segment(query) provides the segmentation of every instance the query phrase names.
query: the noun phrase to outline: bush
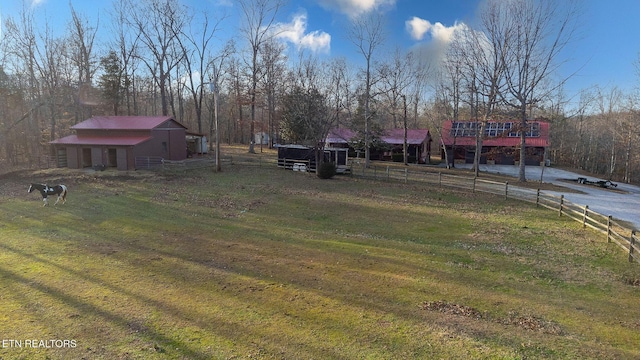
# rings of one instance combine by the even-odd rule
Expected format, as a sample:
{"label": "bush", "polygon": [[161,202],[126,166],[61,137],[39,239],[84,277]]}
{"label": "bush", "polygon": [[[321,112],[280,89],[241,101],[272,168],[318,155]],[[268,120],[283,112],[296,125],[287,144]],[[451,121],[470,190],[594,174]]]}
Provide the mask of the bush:
{"label": "bush", "polygon": [[392,161],[395,162],[403,162],[404,160],[404,155],[401,153],[396,153],[392,154]]}
{"label": "bush", "polygon": [[322,179],[329,179],[336,175],[336,167],[335,163],[331,162],[321,162],[317,170],[317,176]]}

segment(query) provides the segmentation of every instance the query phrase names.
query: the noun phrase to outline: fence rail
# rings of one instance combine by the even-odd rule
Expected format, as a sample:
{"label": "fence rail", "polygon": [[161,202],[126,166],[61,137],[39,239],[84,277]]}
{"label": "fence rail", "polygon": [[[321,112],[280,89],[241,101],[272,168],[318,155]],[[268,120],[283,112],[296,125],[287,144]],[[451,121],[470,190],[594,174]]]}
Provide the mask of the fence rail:
{"label": "fence rail", "polygon": [[135,164],[135,169],[144,169],[148,170],[162,168],[163,157],[145,156],[140,156],[134,158]]}
{"label": "fence rail", "polygon": [[497,182],[471,177],[447,174],[440,172],[412,171],[407,168],[401,168],[372,166],[366,169],[362,164],[352,164],[351,175],[382,180],[408,182],[422,182],[444,187],[449,187],[493,194],[502,196],[506,199],[510,198],[529,202],[558,212],[558,216],[566,216],[578,222],[582,223],[583,227],[587,227],[606,235],[607,242],[615,244],[629,254],[628,262],[640,262],[640,239],[637,234],[637,230],[628,227],[615,220],[610,216],[604,215],[589,209],[588,205],[580,205],[572,203],[566,200],[563,195],[554,195],[539,189],[531,189],[512,186],[507,182]]}

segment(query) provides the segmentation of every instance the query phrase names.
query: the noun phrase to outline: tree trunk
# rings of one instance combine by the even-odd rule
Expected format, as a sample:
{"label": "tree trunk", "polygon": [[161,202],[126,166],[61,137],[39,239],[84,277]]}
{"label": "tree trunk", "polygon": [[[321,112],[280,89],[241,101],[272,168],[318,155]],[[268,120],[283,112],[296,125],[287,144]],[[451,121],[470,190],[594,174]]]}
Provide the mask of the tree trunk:
{"label": "tree trunk", "polygon": [[525,164],[526,160],[526,131],[528,127],[527,124],[526,105],[526,101],[522,101],[523,104],[520,110],[521,122],[520,151],[519,171],[518,180],[520,182],[526,182]]}

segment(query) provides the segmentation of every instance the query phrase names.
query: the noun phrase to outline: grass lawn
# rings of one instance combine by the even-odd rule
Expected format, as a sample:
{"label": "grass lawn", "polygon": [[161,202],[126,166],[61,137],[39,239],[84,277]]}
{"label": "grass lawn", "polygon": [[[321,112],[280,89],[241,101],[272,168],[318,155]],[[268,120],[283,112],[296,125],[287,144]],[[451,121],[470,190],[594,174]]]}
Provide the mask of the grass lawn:
{"label": "grass lawn", "polygon": [[[343,176],[328,180],[267,166],[227,165],[220,174],[201,169],[183,176],[158,176],[150,173],[88,172],[64,170],[6,175],[0,181],[0,359],[388,359],[435,358],[506,359],[557,358],[640,359],[640,265],[628,263],[626,254],[593,231],[582,229],[577,222],[558,217],[555,212],[495,196],[397,183],[389,184]],[[69,188],[67,204],[43,208],[38,193],[26,194],[29,181],[64,182]]]}

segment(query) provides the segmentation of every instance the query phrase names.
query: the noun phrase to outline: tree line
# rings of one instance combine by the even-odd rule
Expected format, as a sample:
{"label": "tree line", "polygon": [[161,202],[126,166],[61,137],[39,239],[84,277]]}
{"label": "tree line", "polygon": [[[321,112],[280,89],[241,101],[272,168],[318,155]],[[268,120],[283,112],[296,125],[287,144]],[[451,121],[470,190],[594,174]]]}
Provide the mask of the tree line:
{"label": "tree line", "polygon": [[[444,120],[472,120],[484,127],[489,120],[510,119],[525,128],[528,120],[542,117],[551,122],[551,146],[548,157],[554,164],[584,169],[621,181],[636,181],[640,168],[638,108],[636,94],[626,94],[616,88],[583,90],[578,106],[569,106],[558,71],[563,62],[562,53],[574,39],[580,20],[580,2],[543,0],[484,1],[476,23],[457,27],[444,56],[435,57],[415,49],[389,49],[384,15],[371,12],[345,24],[345,33],[359,59],[357,65],[342,57],[324,58],[306,50],[293,54],[280,39],[276,20],[285,5],[284,0],[237,0],[240,22],[235,26],[227,15],[185,5],[179,0],[114,0],[107,16],[93,22],[69,5],[70,19],[61,35],[26,7],[17,17],[4,17],[0,42],[0,165],[13,166],[36,163],[51,153],[50,141],[69,134],[73,125],[95,115],[170,115],[193,131],[219,138],[221,142],[246,144],[251,153],[259,146],[290,142],[318,146],[331,127],[348,127],[359,132],[367,165],[369,148],[376,145],[376,136],[385,128],[429,128],[437,143]],[[236,37],[222,40],[223,28],[237,26]],[[480,158],[483,138],[477,137],[476,165]],[[109,38],[98,37],[106,28]],[[521,180],[525,169],[522,161]]]}

